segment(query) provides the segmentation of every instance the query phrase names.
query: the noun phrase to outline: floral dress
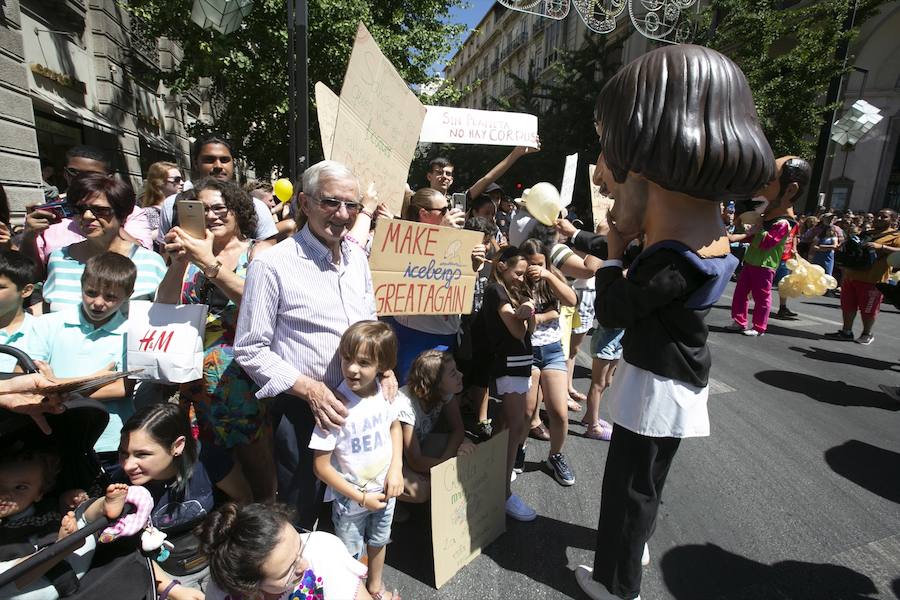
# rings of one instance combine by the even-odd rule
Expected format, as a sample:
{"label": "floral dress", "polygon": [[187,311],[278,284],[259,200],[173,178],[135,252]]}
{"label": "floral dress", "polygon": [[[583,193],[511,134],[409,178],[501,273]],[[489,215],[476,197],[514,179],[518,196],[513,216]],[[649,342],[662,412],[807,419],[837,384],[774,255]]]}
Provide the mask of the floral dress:
{"label": "floral dress", "polygon": [[[192,406],[198,422],[201,441],[211,442],[226,448],[252,443],[260,439],[268,426],[266,416],[266,403],[255,396],[259,388],[234,359],[233,347],[239,307],[214,284],[208,280],[197,266],[190,263],[185,275],[181,300],[187,304],[206,304],[210,307],[205,329],[203,379],[181,385],[180,392],[181,403],[188,411]],[[246,279],[252,245],[240,255],[234,272],[239,278]]]}

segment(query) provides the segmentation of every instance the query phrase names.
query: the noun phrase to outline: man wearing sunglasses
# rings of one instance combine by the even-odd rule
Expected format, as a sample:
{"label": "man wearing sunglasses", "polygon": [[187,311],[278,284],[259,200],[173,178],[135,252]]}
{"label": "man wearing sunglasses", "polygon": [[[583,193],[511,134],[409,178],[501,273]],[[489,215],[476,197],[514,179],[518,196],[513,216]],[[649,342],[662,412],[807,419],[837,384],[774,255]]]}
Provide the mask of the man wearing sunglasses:
{"label": "man wearing sunglasses", "polygon": [[[538,139],[536,148],[522,146],[514,148],[508,155],[465,191],[467,207],[476,198],[486,193],[490,195],[496,207],[504,197],[503,188],[494,183],[502,176],[523,156],[527,154],[533,154],[540,151],[540,143]],[[450,200],[450,189],[454,180],[455,167],[447,158],[439,157],[430,161],[426,177],[429,187],[438,191]],[[441,214],[442,220],[441,225],[461,228],[465,220],[465,211],[455,208],[449,208]]]}
{"label": "man wearing sunglasses", "polygon": [[[26,215],[22,251],[43,268],[46,264],[50,254],[55,250],[83,240],[79,227],[71,217],[60,218],[61,209],[54,211],[29,208]],[[80,144],[69,149],[66,154],[66,162],[63,173],[67,186],[82,173],[99,173],[113,176],[109,159],[100,149]],[[124,224],[124,230],[138,240],[143,248],[152,249],[152,233],[146,211],[136,205]],[[60,194],[57,201],[64,202],[67,194]]]}
{"label": "man wearing sunglasses", "polygon": [[[223,137],[210,134],[197,139],[193,148],[192,162],[193,166],[192,173],[194,178],[198,180],[204,177],[211,177],[224,181],[234,181],[234,161],[231,144]],[[268,207],[259,199],[253,198],[254,209],[257,216],[257,227],[252,237],[257,240],[267,240],[267,245],[274,244],[278,232]],[[161,246],[165,244],[165,236],[173,225],[175,204],[177,193],[164,199],[160,216],[160,220],[157,237],[157,241]],[[190,182],[186,182],[184,190],[190,189]]]}
{"label": "man wearing sunglasses", "polygon": [[[334,161],[321,161],[304,172],[299,200],[299,232],[250,261],[234,343],[234,356],[240,365],[261,388],[257,395],[260,400],[271,398],[270,413],[275,431],[275,452],[279,500],[296,507],[299,526],[312,527],[325,491],[313,473],[313,451],[308,448],[315,424],[326,430],[343,425],[347,410],[334,391],[342,381],[341,362],[336,353],[342,333],[357,321],[376,320],[374,294],[366,254],[361,248],[344,240],[362,209],[358,180],[346,166]],[[397,388],[393,371],[382,374],[385,396],[392,398]]]}

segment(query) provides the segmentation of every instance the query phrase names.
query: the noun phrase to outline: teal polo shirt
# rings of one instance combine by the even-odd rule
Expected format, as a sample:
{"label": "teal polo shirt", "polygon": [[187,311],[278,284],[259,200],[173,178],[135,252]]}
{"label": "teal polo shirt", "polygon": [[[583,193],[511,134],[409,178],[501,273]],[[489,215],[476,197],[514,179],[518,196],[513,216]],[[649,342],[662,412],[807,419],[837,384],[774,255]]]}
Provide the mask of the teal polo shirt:
{"label": "teal polo shirt", "polygon": [[[28,350],[33,359],[47,362],[57,377],[82,377],[100,370],[113,363],[116,370],[125,370],[127,319],[119,310],[105,325],[97,327],[85,318],[80,305],[60,311],[43,315],[35,319],[29,334]],[[121,426],[134,412],[133,399],[128,397],[104,401],[110,417],[108,425],[93,448],[98,452],[118,451]]]}
{"label": "teal polo shirt", "polygon": [[[30,355],[30,351],[28,345],[33,336],[31,333],[33,324],[38,319],[29,313],[25,313],[23,321],[18,329],[11,333],[5,330],[0,330],[0,344],[16,347]],[[13,372],[17,364],[17,360],[13,357],[7,354],[0,354],[0,373],[9,373]]]}

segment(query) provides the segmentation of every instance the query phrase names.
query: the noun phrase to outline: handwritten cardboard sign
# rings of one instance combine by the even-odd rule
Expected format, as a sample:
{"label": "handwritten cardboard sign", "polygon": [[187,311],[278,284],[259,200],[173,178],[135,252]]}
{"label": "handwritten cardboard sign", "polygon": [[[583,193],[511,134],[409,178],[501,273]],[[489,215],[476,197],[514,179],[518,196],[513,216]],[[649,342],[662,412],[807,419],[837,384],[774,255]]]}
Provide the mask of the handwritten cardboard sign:
{"label": "handwritten cardboard sign", "polygon": [[536,116],[529,114],[434,106],[428,106],[426,115],[419,138],[419,142],[449,143],[537,147],[538,133],[538,121]]}
{"label": "handwritten cardboard sign", "polygon": [[315,87],[316,107],[324,158],[331,159],[332,149],[340,99],[335,93],[322,82],[316,82]]}
{"label": "handwritten cardboard sign", "polygon": [[560,199],[562,207],[568,207],[571,203],[574,191],[578,157],[578,153],[566,156],[565,168],[560,191]]}
{"label": "handwritten cardboard sign", "polygon": [[596,165],[589,165],[589,183],[591,191],[592,211],[593,220],[595,232],[598,226],[607,222],[607,216],[613,204],[613,199],[601,193],[601,188],[593,183],[593,177]]}
{"label": "handwritten cardboard sign", "polygon": [[429,314],[442,315],[471,313],[475,281],[471,263],[472,248],[483,241],[482,233],[407,221],[378,219],[369,262],[372,276],[378,316]]}
{"label": "handwritten cardboard sign", "polygon": [[479,444],[472,454],[448,460],[431,468],[431,511],[435,582],[438,589],[462,568],[480,554],[482,550],[505,531],[505,481],[509,474],[505,472],[508,431],[503,431],[486,442]]}
{"label": "handwritten cardboard sign", "polygon": [[363,191],[373,182],[380,198],[396,215],[401,213],[407,175],[415,153],[425,109],[390,62],[383,54],[367,29],[360,23],[341,91],[330,158],[346,165],[355,173]]}

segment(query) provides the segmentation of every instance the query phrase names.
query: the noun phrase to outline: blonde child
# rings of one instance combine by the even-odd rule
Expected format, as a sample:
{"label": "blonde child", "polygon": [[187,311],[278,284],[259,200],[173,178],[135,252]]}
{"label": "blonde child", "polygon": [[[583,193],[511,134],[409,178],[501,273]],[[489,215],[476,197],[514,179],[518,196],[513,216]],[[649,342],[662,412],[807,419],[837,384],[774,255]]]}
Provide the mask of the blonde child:
{"label": "blonde child", "polygon": [[338,350],[344,379],[337,391],[346,398],[348,414],[342,428],[328,431],[315,427],[309,446],[315,451],[314,470],[318,478],[328,486],[325,500],[334,500],[332,516],[335,532],[353,556],[358,558],[365,543],[368,557],[368,576],[366,587],[374,600],[385,600],[394,598],[386,589],[382,580],[386,546],[389,542],[396,496],[403,492],[401,427],[393,408],[382,395],[378,375],[395,367],[397,354],[397,339],[389,325],[375,321],[362,321],[351,326],[342,336]]}

